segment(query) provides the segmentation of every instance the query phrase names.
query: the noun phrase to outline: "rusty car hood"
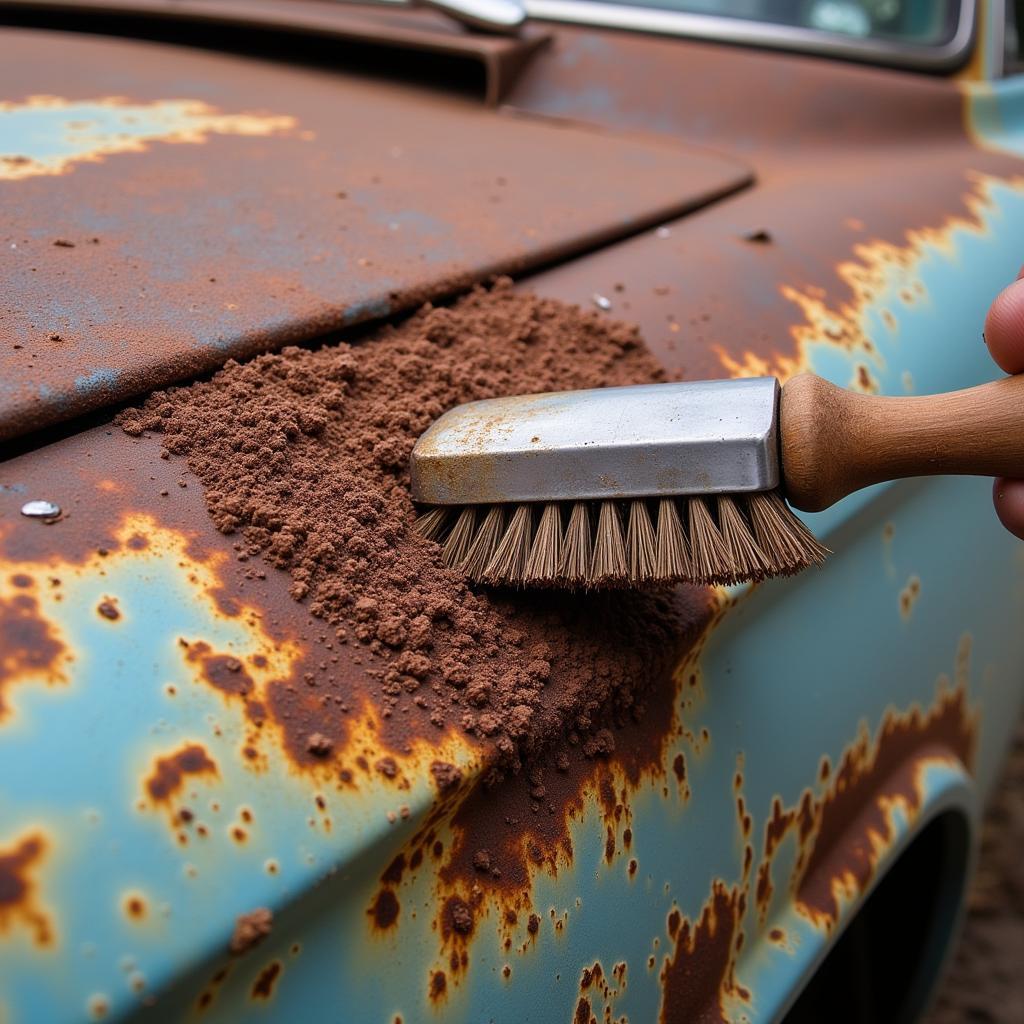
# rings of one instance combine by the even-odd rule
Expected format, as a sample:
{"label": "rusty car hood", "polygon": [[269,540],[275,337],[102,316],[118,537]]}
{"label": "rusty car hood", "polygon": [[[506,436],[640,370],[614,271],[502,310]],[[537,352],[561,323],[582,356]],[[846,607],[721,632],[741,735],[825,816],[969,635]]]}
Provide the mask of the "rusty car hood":
{"label": "rusty car hood", "polygon": [[745,165],[710,152],[651,139],[623,138],[549,119],[496,113],[464,99],[368,79],[127,40],[5,30],[0,112],[6,141],[0,158],[0,192],[7,219],[3,248],[5,292],[0,320],[6,345],[0,348],[0,438],[8,438],[212,369],[224,362],[397,312],[499,271],[521,271],[629,234],[732,192],[752,180]]}

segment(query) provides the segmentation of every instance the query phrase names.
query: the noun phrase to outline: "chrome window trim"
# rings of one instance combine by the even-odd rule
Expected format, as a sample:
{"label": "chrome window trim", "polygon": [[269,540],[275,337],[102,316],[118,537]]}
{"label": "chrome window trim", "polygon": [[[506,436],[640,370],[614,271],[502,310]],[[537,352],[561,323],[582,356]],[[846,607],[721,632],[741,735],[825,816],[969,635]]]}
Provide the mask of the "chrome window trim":
{"label": "chrome window trim", "polygon": [[963,65],[970,55],[976,24],[976,0],[960,0],[959,18],[952,40],[938,47],[875,39],[867,40],[798,27],[719,16],[578,0],[524,0],[530,18],[709,40],[719,42],[811,53],[924,71],[951,71]]}

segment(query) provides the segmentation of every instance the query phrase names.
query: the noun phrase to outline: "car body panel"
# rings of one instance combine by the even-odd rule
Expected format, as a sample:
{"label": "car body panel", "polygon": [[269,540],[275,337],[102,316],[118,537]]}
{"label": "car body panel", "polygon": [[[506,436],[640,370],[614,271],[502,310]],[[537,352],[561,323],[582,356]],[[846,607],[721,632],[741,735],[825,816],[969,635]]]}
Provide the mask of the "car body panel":
{"label": "car body panel", "polygon": [[[0,666],[0,777],[18,780],[0,796],[0,894],[0,990],[10,1021],[150,1014],[159,1019],[401,1021],[777,1020],[891,862],[929,819],[950,811],[975,824],[1022,704],[1024,565],[1018,544],[994,527],[984,479],[937,479],[875,487],[807,521],[835,552],[824,570],[754,588],[689,592],[689,631],[675,676],[656,685],[649,713],[605,761],[574,764],[535,811],[520,779],[483,790],[484,750],[415,718],[400,731],[375,714],[374,689],[353,649],[330,644],[278,573],[252,581],[206,516],[197,480],[159,455],[157,438],[130,439],[106,424],[0,465],[0,628],[9,645]],[[758,185],[723,202],[529,276],[521,286],[576,302],[607,295],[614,315],[637,322],[670,375],[694,378],[813,369],[842,384],[894,394],[960,387],[996,376],[978,334],[988,302],[1019,265],[1024,203],[1016,85],[961,83],[621,33],[556,29],[555,46],[524,73],[511,101],[528,111],[720,149],[757,169]],[[336,760],[328,774],[269,701],[261,727],[253,708],[279,680],[301,690],[305,665],[333,659],[354,712],[338,729]],[[481,880],[471,854],[495,840],[505,816],[522,821],[521,873],[499,881]],[[263,905],[276,912],[271,937],[243,958],[227,953],[235,916]],[[69,516],[51,525],[16,514],[29,497],[57,500]],[[440,789],[429,771],[434,759],[459,765],[462,783]],[[451,929],[453,900],[473,910],[469,935]],[[695,79],[708,84],[699,104],[679,103]],[[395,759],[394,779],[374,769],[382,752]]]}
{"label": "car body panel", "polygon": [[358,78],[119,40],[7,30],[2,82],[0,192],[6,210],[4,331],[12,342],[0,351],[0,437],[10,437],[217,367],[227,360],[400,311],[498,272],[524,270],[664,220],[748,184],[751,172],[739,162],[707,151],[555,125],[536,118],[499,116],[467,100]]}

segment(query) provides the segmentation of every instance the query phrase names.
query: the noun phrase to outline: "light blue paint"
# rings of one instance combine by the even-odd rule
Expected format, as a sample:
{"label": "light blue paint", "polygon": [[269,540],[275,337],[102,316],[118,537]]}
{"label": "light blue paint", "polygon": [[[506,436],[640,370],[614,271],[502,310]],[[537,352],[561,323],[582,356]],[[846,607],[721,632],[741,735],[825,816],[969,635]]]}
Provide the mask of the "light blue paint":
{"label": "light blue paint", "polygon": [[116,387],[120,371],[112,369],[95,369],[87,374],[81,375],[74,380],[76,390],[87,393],[98,392],[112,392]]}

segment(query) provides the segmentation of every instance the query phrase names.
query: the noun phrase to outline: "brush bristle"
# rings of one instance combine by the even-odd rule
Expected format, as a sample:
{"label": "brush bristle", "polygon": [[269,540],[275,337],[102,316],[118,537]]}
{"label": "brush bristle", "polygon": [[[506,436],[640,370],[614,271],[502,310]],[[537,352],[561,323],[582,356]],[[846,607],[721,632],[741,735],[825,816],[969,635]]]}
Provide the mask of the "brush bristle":
{"label": "brush bristle", "polygon": [[523,582],[524,572],[530,552],[531,540],[532,513],[529,505],[518,505],[514,513],[512,519],[491,560],[483,571],[482,581],[492,585],[519,584]]}
{"label": "brush bristle", "polygon": [[451,510],[443,507],[431,509],[416,519],[414,526],[416,532],[428,540],[437,541],[443,536],[451,516]]}
{"label": "brush bristle", "polygon": [[474,507],[468,507],[461,511],[443,546],[443,557],[446,564],[455,567],[462,564],[473,542],[476,531],[476,512]]}
{"label": "brush bristle", "polygon": [[631,581],[644,582],[654,579],[656,566],[656,540],[653,524],[645,502],[641,500],[632,500],[630,504],[626,543],[628,563],[628,574]]}
{"label": "brush bristle", "polygon": [[749,504],[750,515],[758,545],[765,551],[771,552],[774,562],[773,574],[791,575],[810,565],[822,565],[830,550],[819,543],[810,531],[792,512],[777,492],[751,493]]}
{"label": "brush bristle", "polygon": [[615,502],[605,501],[601,504],[588,583],[593,586],[606,586],[620,583],[628,579],[625,544],[623,538],[620,514]]}
{"label": "brush bristle", "polygon": [[490,506],[481,526],[460,567],[471,580],[480,580],[498,547],[504,531],[504,515],[501,506]]}
{"label": "brush bristle", "polygon": [[691,496],[688,501],[689,529],[689,541],[694,573],[697,577],[712,583],[732,583],[738,578],[729,550],[703,499],[698,496]]}
{"label": "brush bristle", "polygon": [[536,507],[529,504],[462,509],[431,509],[416,520],[415,531],[440,544],[443,563],[462,572],[473,581],[496,585],[557,586],[570,589],[633,586],[680,581],[702,584],[727,584],[795,573],[809,566],[822,564],[828,552],[785,503],[778,491],[700,497],[660,498],[655,519],[646,500],[596,502],[596,523],[587,501],[573,502],[564,531],[562,504],[544,503],[534,532]]}
{"label": "brush bristle", "polygon": [[582,502],[576,502],[573,506],[564,538],[563,555],[559,573],[560,578],[566,581],[569,586],[576,587],[588,585],[591,562],[591,531],[587,506]]}
{"label": "brush bristle", "polygon": [[557,580],[562,557],[562,533],[560,507],[555,503],[549,503],[544,507],[524,574],[524,582],[528,584],[546,584]]}
{"label": "brush bristle", "polygon": [[656,545],[655,579],[678,580],[691,578],[692,570],[684,531],[674,498],[662,498],[659,503]]}
{"label": "brush bristle", "polygon": [[734,500],[729,495],[718,495],[718,520],[722,536],[731,558],[735,575],[738,579],[760,580],[771,573],[773,563],[755,541],[752,530]]}

